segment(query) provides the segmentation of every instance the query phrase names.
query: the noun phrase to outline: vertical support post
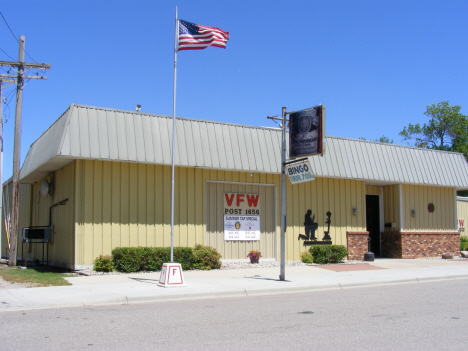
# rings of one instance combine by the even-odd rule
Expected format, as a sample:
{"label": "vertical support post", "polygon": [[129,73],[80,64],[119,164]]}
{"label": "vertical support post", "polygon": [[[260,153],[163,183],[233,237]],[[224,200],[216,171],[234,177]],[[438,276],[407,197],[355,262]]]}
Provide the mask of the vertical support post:
{"label": "vertical support post", "polygon": [[10,253],[9,266],[16,266],[17,254],[18,221],[19,203],[19,187],[20,165],[20,151],[21,129],[22,101],[23,90],[24,56],[25,37],[20,35],[19,44],[19,63],[17,81],[16,108],[15,117],[14,146],[13,168],[12,199],[11,229],[10,240]]}
{"label": "vertical support post", "polygon": [[285,281],[285,249],[286,215],[286,185],[285,172],[286,150],[286,107],[282,107],[282,143],[281,166],[281,256],[280,277],[280,281]]}
{"label": "vertical support post", "polygon": [[176,126],[176,84],[177,62],[178,40],[178,17],[177,8],[176,6],[175,31],[175,36],[174,59],[174,79],[173,102],[173,120],[172,143],[172,170],[171,203],[171,243],[170,262],[173,263],[173,254],[174,232],[174,190],[175,184],[174,180],[175,176],[175,142],[176,134],[175,130]]}
{"label": "vertical support post", "polygon": [[[3,81],[4,80],[0,79],[0,219],[3,213],[3,187],[2,182],[3,162],[3,98],[2,94],[3,86]],[[6,237],[8,235],[7,230],[7,228],[5,228]],[[0,226],[4,225],[0,222]],[[0,238],[0,244],[4,245],[2,244]],[[5,215],[5,219],[6,221],[6,217]],[[1,252],[1,247],[0,250]]]}

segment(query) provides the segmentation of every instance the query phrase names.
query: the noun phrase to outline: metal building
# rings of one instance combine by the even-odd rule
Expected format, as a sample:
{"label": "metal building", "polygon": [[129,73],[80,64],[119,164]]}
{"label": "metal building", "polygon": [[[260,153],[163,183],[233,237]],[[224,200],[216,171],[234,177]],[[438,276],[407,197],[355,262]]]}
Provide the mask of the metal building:
{"label": "metal building", "polygon": [[[77,269],[87,267],[101,254],[109,254],[113,248],[124,246],[170,246],[171,155],[172,117],[78,105],[71,105],[31,146],[21,169],[21,180],[23,192],[20,203],[20,227],[54,224],[54,233],[48,247],[49,263]],[[367,237],[371,237],[372,249],[377,256],[410,258],[437,255],[444,251],[458,252],[456,190],[468,189],[468,166],[462,154],[415,148],[327,136],[325,156],[309,157],[315,181],[293,185],[287,180],[287,219],[286,260],[297,260],[311,242],[305,239],[304,217],[311,209],[316,225],[315,234],[319,241],[328,233],[332,243],[348,246],[349,258],[361,259],[367,250]],[[174,241],[175,246],[192,246],[202,244],[215,247],[225,259],[245,259],[248,250],[259,249],[265,259],[279,259],[281,133],[279,129],[255,127],[216,122],[177,118]],[[227,194],[259,194],[260,240],[226,240],[225,214]],[[34,246],[28,248],[28,258],[41,258],[42,252]],[[2,244],[2,257],[7,255],[6,245]],[[2,243],[6,242],[4,226],[2,226]],[[40,192],[46,183],[48,192]]]}

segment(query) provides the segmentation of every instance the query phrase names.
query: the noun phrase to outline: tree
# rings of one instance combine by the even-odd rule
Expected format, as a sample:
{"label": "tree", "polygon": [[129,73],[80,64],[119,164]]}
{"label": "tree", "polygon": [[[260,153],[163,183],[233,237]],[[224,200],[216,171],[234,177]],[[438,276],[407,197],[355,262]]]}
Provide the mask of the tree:
{"label": "tree", "polygon": [[447,100],[436,104],[428,105],[425,115],[430,117],[429,123],[422,126],[418,123],[414,125],[410,124],[402,130],[399,134],[405,141],[409,140],[413,140],[416,147],[433,149],[459,152],[463,153],[468,161],[468,117],[460,113],[461,107],[457,105],[451,106]]}
{"label": "tree", "polygon": [[[394,143],[393,139],[391,140],[387,137],[384,135],[383,136],[377,139],[373,140],[370,141],[373,141],[383,143],[387,143],[392,144]],[[359,137],[359,140],[367,140],[367,139],[363,137]]]}

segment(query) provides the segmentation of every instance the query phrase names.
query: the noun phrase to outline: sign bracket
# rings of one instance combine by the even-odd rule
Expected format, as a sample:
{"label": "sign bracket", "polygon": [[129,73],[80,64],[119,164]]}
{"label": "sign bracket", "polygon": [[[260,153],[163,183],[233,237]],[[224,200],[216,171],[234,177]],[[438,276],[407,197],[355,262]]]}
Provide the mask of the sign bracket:
{"label": "sign bracket", "polygon": [[286,166],[291,164],[303,162],[308,160],[308,157],[303,157],[305,158],[301,158],[290,161],[284,162],[283,165]]}

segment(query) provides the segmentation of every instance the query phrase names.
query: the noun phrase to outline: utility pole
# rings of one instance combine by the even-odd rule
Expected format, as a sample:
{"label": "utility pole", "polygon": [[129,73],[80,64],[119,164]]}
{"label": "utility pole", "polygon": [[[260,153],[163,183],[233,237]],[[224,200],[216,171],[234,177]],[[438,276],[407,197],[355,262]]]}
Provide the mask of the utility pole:
{"label": "utility pole", "polygon": [[17,75],[1,74],[0,79],[5,78],[15,78],[17,86],[15,120],[14,143],[13,172],[11,220],[10,241],[10,247],[9,266],[16,266],[17,252],[18,223],[19,203],[19,187],[20,165],[20,152],[21,130],[22,102],[24,79],[46,79],[45,77],[35,76],[24,76],[25,69],[50,69],[51,65],[49,64],[28,63],[24,62],[25,44],[25,37],[20,35],[19,42],[19,57],[18,62],[0,61],[0,66],[8,66],[17,71]]}

